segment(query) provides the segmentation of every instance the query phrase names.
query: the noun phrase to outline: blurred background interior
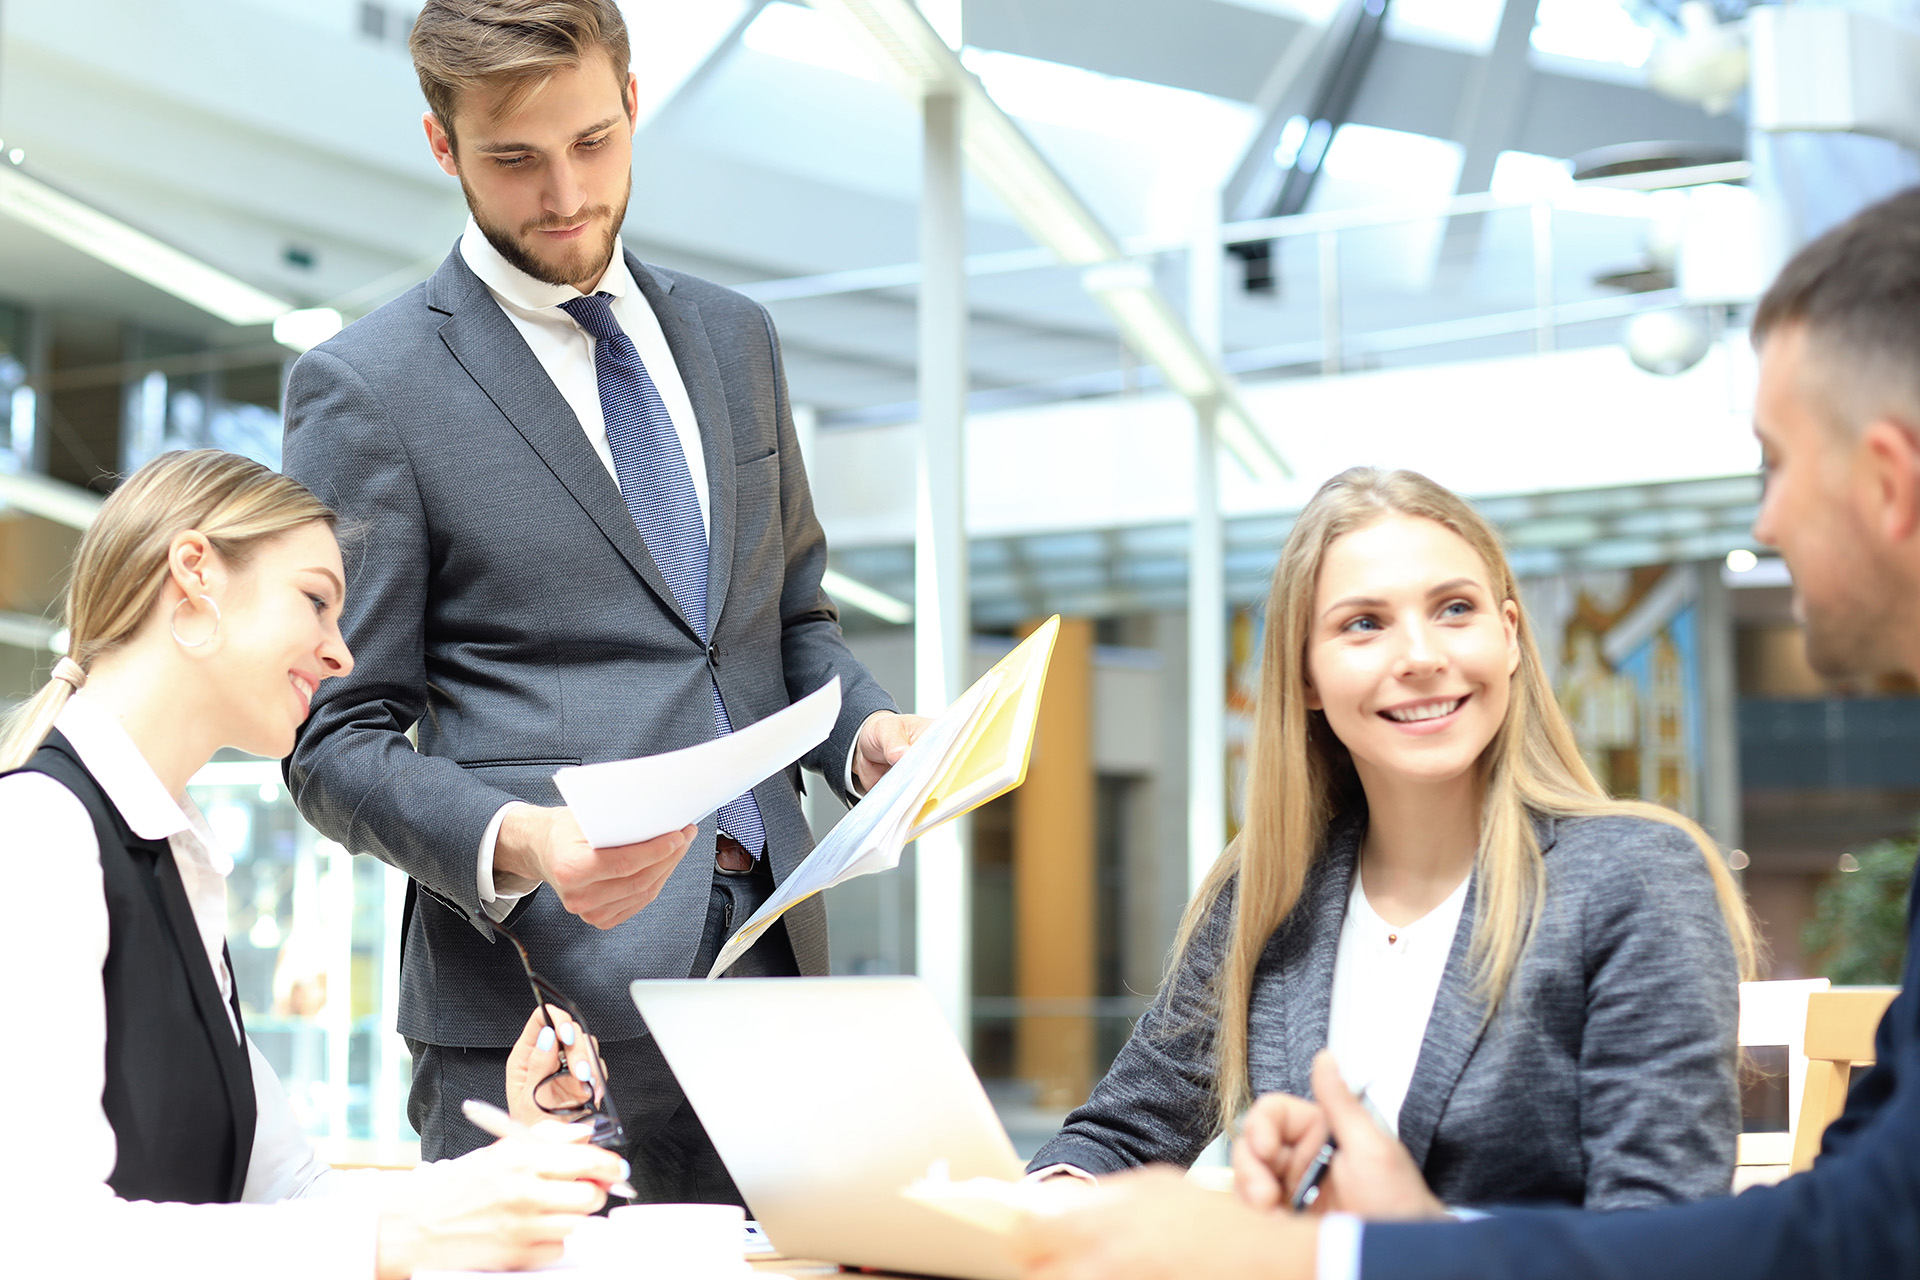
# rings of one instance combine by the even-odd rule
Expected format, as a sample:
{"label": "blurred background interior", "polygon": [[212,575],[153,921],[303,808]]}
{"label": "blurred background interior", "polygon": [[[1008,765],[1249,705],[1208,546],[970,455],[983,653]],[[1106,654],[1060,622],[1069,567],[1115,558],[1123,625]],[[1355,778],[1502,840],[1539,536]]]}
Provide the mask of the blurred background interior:
{"label": "blurred background interior", "polygon": [[[940,703],[1041,618],[1065,614],[1029,782],[938,847],[830,894],[835,971],[922,974],[932,981],[1021,1148],[1031,1151],[1099,1076],[1157,985],[1189,887],[1234,831],[1265,588],[1292,513],[1331,472],[1359,462],[1413,467],[1477,498],[1505,533],[1559,691],[1604,783],[1700,817],[1724,845],[1766,930],[1771,976],[1891,982],[1920,788],[1920,710],[1910,686],[1832,687],[1805,665],[1784,570],[1747,533],[1758,495],[1746,313],[1786,253],[1859,207],[1920,177],[1920,3],[1772,4],[1722,0],[847,0],[627,0],[641,108],[625,244],[645,259],[734,285],[772,310],[850,643],[904,705]],[[426,278],[464,224],[460,189],[429,161],[406,39],[416,5],[391,0],[0,0],[0,697],[29,693],[61,650],[58,602],[74,542],[115,480],[166,448],[218,446],[278,464],[282,384],[297,353]],[[399,874],[316,836],[292,808],[275,763],[234,757],[208,766],[193,791],[234,860],[229,935],[247,1022],[323,1142],[405,1144],[406,1051],[394,1031]],[[815,787],[813,821],[824,832],[838,805]]]}

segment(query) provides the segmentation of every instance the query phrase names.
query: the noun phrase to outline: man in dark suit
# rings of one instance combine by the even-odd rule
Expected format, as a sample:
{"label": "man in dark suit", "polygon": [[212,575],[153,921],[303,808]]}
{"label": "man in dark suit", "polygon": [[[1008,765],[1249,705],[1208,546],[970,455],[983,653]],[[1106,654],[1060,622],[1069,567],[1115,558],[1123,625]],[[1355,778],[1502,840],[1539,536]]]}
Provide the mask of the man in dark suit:
{"label": "man in dark suit", "polygon": [[[1875,1067],[1853,1088],[1812,1169],[1776,1185],[1678,1207],[1606,1213],[1553,1210],[1498,1211],[1470,1222],[1450,1222],[1402,1147],[1370,1122],[1324,1055],[1313,1075],[1317,1104],[1273,1094],[1256,1104],[1234,1156],[1240,1202],[1192,1189],[1163,1171],[1114,1180],[1099,1207],[1030,1224],[1014,1242],[1032,1280],[1141,1280],[1150,1277],[1484,1280],[1830,1280],[1920,1275],[1920,892],[1910,897],[1909,944],[1902,988],[1877,1030]],[[1920,187],[1867,210],[1801,252],[1784,270],[1757,309],[1751,330],[1762,355],[1756,417],[1767,482],[1754,536],[1778,548],[1791,570],[1812,664],[1826,676],[1920,675]],[[1276,1210],[1330,1130],[1340,1145],[1324,1185],[1330,1217],[1299,1217]]]}
{"label": "man in dark suit", "polygon": [[[827,556],[796,442],[776,335],[764,309],[736,293],[624,254],[618,237],[630,189],[635,92],[625,28],[614,0],[428,0],[411,35],[432,155],[463,186],[472,215],[464,236],[431,279],[300,359],[288,383],[285,464],[359,530],[343,629],[359,660],[354,678],[327,682],[288,766],[297,805],[321,832],[409,873],[398,1023],[415,1056],[409,1111],[429,1159],[459,1154],[486,1141],[458,1112],[468,1096],[500,1100],[506,1055],[533,1001],[518,958],[491,926],[509,921],[543,974],[577,1003],[600,1043],[643,1199],[737,1200],[737,1193],[626,995],[632,978],[702,976],[721,942],[810,851],[797,767],[728,802],[709,823],[622,848],[591,848],[551,783],[557,767],[688,747],[761,719],[838,677],[844,706],[830,737],[804,760],[849,802],[899,758],[917,730],[849,653],[820,584]],[[827,971],[826,917],[817,899],[793,909],[733,970],[753,976]],[[766,1087],[781,1083],[770,1053]]]}

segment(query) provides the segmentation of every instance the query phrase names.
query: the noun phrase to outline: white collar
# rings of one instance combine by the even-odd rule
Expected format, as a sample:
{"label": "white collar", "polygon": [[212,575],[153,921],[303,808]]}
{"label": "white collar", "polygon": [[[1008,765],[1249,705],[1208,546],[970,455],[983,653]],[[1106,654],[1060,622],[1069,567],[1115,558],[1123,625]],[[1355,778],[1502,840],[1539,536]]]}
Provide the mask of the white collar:
{"label": "white collar", "polygon": [[[131,829],[141,840],[158,841],[194,829],[193,815],[172,797],[115,715],[81,691],[71,696],[53,726],[67,738],[80,760]],[[214,852],[214,862],[222,861],[226,855]]]}
{"label": "white collar", "polygon": [[[548,284],[532,277],[503,257],[470,215],[460,241],[460,252],[468,266],[497,298],[521,310],[532,312],[546,311],[583,295],[571,286]],[[622,240],[616,235],[611,259],[600,280],[588,293],[605,292],[617,300],[628,293],[631,276],[626,266]]]}

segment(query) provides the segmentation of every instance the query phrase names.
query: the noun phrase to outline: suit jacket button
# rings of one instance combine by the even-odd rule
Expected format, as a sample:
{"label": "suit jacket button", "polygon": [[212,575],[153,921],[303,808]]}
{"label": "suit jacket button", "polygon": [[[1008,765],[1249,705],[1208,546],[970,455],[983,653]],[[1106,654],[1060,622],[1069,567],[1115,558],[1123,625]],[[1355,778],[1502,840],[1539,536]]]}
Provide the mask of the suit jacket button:
{"label": "suit jacket button", "polygon": [[710,643],[707,647],[706,654],[707,665],[712,669],[717,669],[720,664],[718,657],[717,644]]}

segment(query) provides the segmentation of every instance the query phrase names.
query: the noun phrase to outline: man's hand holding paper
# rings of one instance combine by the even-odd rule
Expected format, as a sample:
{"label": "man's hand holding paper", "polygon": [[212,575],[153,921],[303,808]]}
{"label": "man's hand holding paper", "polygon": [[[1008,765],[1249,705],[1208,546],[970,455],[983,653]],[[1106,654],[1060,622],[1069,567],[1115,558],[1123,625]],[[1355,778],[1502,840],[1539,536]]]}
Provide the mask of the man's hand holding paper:
{"label": "man's hand holding paper", "polygon": [[610,929],[626,921],[654,900],[698,833],[697,825],[690,824],[643,841],[598,847],[589,842],[570,808],[519,804],[506,810],[493,854],[496,884],[502,875],[551,886],[568,912],[600,929]]}

